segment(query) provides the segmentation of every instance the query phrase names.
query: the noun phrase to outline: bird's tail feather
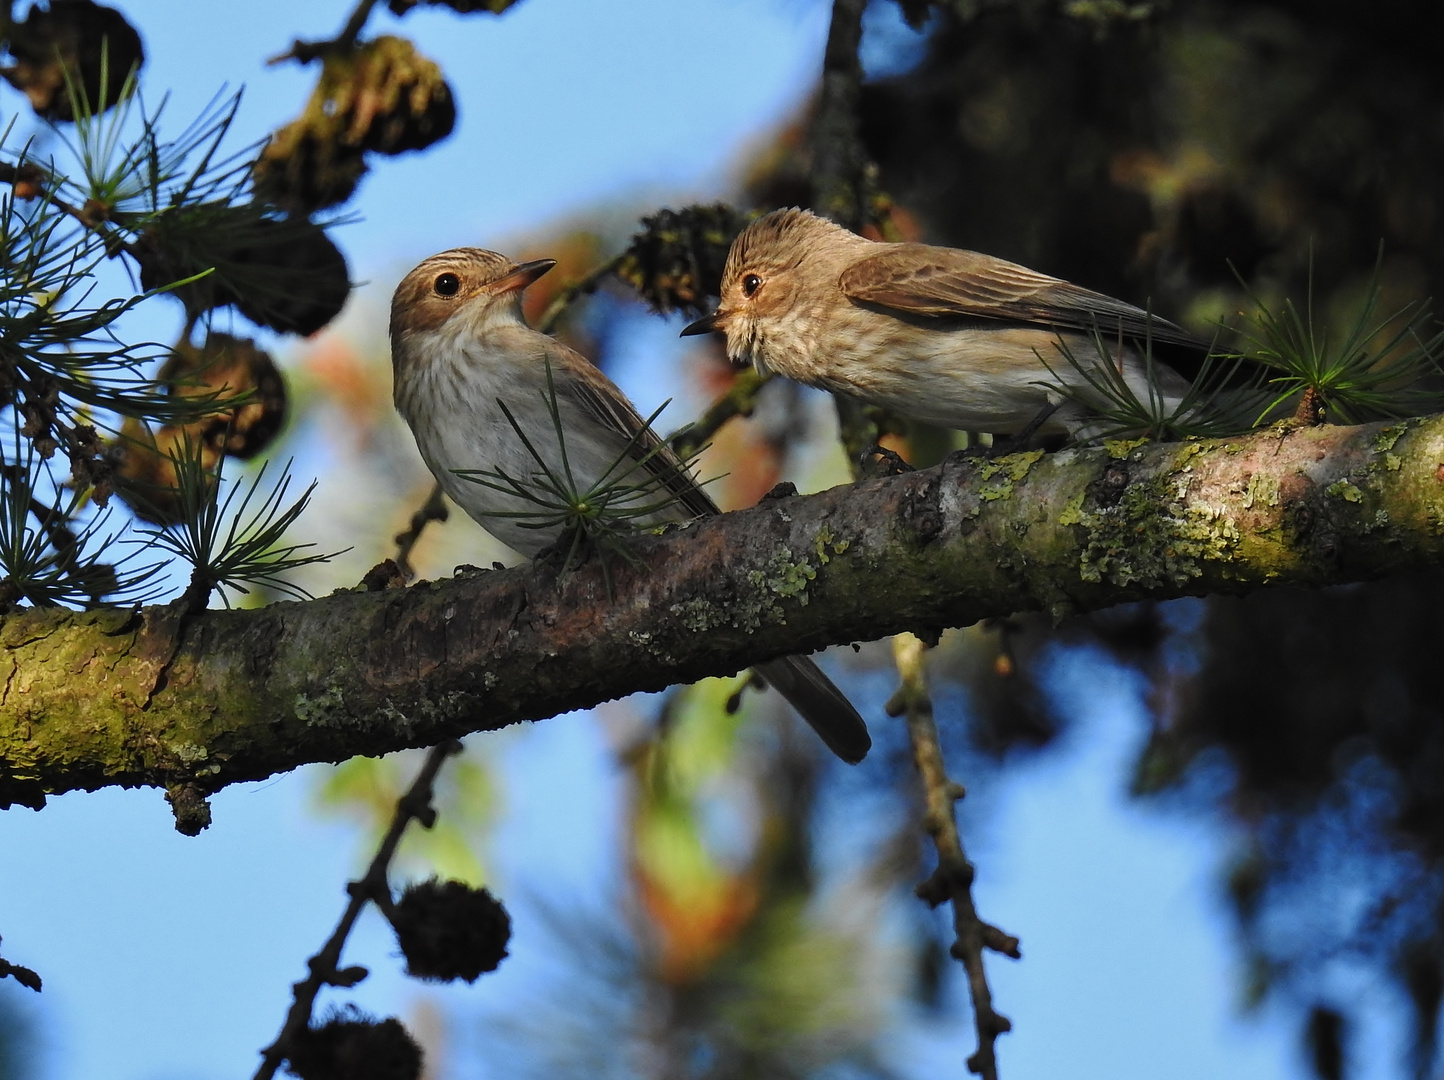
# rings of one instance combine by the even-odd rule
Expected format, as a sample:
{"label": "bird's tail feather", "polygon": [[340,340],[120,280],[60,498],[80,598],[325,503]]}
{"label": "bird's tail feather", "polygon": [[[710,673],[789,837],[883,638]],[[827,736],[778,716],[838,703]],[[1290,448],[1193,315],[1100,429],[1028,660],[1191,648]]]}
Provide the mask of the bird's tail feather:
{"label": "bird's tail feather", "polygon": [[859,763],[871,748],[871,740],[864,721],[845,696],[809,658],[793,656],[757,665],[754,669],[791,704],[837,756],[849,764]]}

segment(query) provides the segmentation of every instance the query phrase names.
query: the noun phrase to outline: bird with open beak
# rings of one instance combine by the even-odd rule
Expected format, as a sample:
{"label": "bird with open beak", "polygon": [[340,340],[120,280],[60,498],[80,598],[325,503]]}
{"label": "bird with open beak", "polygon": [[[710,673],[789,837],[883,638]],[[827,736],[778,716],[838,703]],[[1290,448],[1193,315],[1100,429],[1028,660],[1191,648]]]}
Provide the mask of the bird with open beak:
{"label": "bird with open beak", "polygon": [[[1177,408],[1208,351],[1208,343],[1140,308],[1006,261],[971,251],[920,244],[873,242],[807,211],[794,208],[770,212],[747,226],[733,242],[725,265],[718,309],[682,330],[683,335],[723,332],[730,359],[858,399],[935,426],[1008,435],[1026,430],[1076,434],[1102,402],[1081,367],[1105,363],[1114,366],[1141,401],[1160,400],[1165,409]],[[1172,365],[1144,364],[1144,341]]]}
{"label": "bird with open beak", "polygon": [[[396,407],[411,428],[424,461],[447,495],[489,532],[528,558],[558,540],[562,528],[528,528],[522,516],[532,507],[523,496],[471,481],[458,473],[483,470],[519,478],[536,477],[544,464],[555,476],[569,472],[583,491],[602,479],[620,459],[627,459],[649,489],[638,495],[653,511],[636,522],[642,525],[685,520],[720,512],[675,454],[655,434],[613,382],[581,354],[526,325],[521,306],[524,289],[554,265],[552,259],[518,263],[487,249],[458,248],[430,257],[405,276],[393,295],[390,326]],[[860,761],[871,745],[865,724],[840,690],[806,657],[787,657],[758,665],[756,670],[797,709],[836,754],[850,763]],[[552,413],[552,395],[566,446],[558,439]],[[549,368],[555,395],[546,389]]]}

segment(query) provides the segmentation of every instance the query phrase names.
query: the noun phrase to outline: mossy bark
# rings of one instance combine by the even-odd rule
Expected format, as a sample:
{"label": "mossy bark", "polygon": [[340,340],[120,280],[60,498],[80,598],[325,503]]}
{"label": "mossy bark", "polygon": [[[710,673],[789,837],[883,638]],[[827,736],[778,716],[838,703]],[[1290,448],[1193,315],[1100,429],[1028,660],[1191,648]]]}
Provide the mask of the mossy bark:
{"label": "mossy bark", "polygon": [[610,600],[598,565],[589,562],[562,581],[544,564],[377,592],[344,592],[310,602],[185,617],[175,608],[87,612],[35,609],[0,620],[4,688],[0,703],[0,799],[35,805],[45,793],[112,784],[217,787],[317,761],[380,753],[527,720],[842,642],[971,623],[983,617],[1037,609],[1061,615],[1132,600],[1252,590],[1275,582],[1319,586],[1437,564],[1444,553],[1444,416],[1390,425],[1279,427],[1231,441],[1108,445],[1099,449],[947,461],[937,468],[785,499],[634,541],[635,566],[613,557]]}

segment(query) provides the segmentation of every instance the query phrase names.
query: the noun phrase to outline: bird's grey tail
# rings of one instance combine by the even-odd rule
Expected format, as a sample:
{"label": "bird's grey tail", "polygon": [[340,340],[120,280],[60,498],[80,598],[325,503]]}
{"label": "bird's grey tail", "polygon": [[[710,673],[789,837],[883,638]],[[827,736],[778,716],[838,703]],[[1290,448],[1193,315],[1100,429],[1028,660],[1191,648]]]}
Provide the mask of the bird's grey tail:
{"label": "bird's grey tail", "polygon": [[791,704],[837,756],[849,764],[856,764],[864,758],[871,746],[871,740],[863,720],[846,697],[809,658],[794,656],[758,665],[754,669]]}

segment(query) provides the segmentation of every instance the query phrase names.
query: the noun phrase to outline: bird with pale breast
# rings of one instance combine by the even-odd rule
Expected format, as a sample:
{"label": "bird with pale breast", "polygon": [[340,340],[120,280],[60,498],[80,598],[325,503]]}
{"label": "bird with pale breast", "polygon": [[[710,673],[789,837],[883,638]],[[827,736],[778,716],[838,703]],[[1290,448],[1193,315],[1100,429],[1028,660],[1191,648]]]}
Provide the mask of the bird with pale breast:
{"label": "bird with pale breast", "polygon": [[[569,471],[582,491],[592,487],[622,460],[641,478],[634,498],[650,511],[638,516],[640,526],[680,521],[718,513],[716,505],[609,378],[578,352],[526,325],[520,305],[525,288],[555,265],[553,259],[518,263],[492,251],[460,247],[431,257],[407,274],[394,292],[390,321],[395,405],[410,427],[427,466],[448,496],[479,524],[521,554],[532,557],[559,539],[563,526],[529,529],[526,516],[536,508],[522,496],[470,480],[458,473],[481,471],[527,480],[547,469],[557,476]],[[841,691],[808,658],[788,657],[757,665],[755,670],[790,702],[838,756],[851,763],[862,760],[871,744],[864,722]],[[552,415],[553,406],[564,434],[566,462]]]}
{"label": "bird with pale breast", "polygon": [[[942,427],[1001,434],[1021,433],[1048,410],[1036,431],[1077,434],[1102,401],[1079,366],[1107,363],[1120,373],[1140,400],[1158,399],[1166,410],[1177,409],[1208,352],[1208,343],[1140,308],[1007,261],[971,251],[913,243],[872,242],[808,211],[794,208],[770,212],[748,225],[733,242],[724,268],[718,309],[682,330],[683,335],[723,332],[730,359],[883,407],[897,414]],[[1172,365],[1143,362],[1145,340]]]}

